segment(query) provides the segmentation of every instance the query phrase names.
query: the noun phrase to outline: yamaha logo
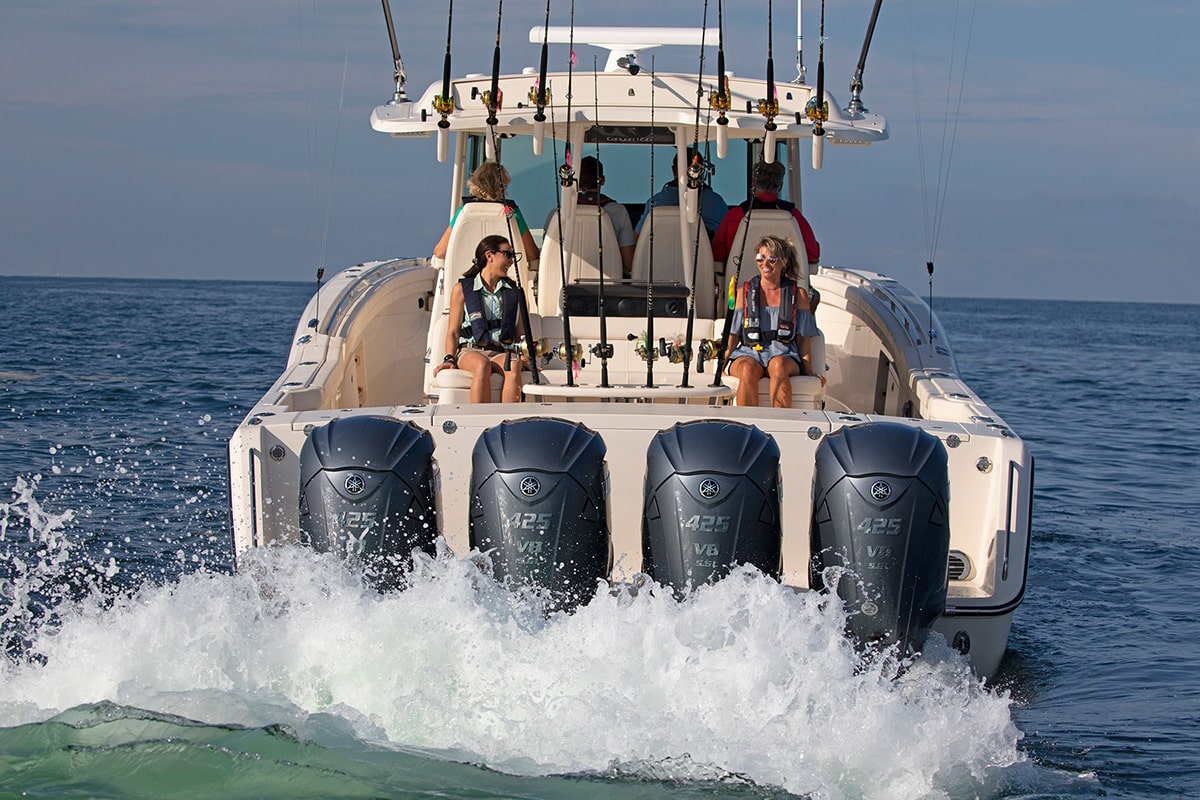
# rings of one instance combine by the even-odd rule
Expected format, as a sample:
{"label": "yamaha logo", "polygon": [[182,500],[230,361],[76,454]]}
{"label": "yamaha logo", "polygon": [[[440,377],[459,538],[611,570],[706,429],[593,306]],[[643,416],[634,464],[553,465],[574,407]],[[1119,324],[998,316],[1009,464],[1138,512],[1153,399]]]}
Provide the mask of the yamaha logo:
{"label": "yamaha logo", "polygon": [[881,480],[873,483],[870,490],[872,498],[878,501],[882,501],[887,500],[890,496],[892,491],[890,485],[886,482]]}
{"label": "yamaha logo", "polygon": [[720,484],[716,480],[709,478],[702,481],[699,486],[699,492],[702,497],[706,499],[712,499],[718,496],[721,490]]}
{"label": "yamaha logo", "polygon": [[527,497],[533,497],[540,493],[540,482],[535,476],[525,476],[520,483],[520,490],[523,495]]}
{"label": "yamaha logo", "polygon": [[364,479],[359,474],[351,474],[345,479],[344,487],[348,494],[357,495],[364,491],[366,485]]}

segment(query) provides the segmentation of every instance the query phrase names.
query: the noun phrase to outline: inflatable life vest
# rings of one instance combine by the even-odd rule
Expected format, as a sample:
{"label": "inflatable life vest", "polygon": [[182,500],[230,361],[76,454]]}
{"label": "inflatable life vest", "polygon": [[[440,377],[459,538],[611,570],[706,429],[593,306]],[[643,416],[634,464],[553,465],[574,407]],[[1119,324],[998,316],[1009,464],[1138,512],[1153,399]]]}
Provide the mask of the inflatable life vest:
{"label": "inflatable life vest", "polygon": [[497,288],[501,303],[501,318],[489,320],[486,315],[481,291],[474,289],[475,278],[462,277],[459,281],[464,296],[465,317],[460,334],[461,338],[470,338],[477,346],[502,345],[511,344],[515,338],[519,297],[517,288],[507,279],[501,279]]}
{"label": "inflatable life vest", "polygon": [[808,294],[791,279],[784,276],[781,281],[781,295],[778,327],[774,330],[762,330],[760,317],[761,301],[761,276],[755,275],[743,285],[743,322],[740,334],[742,344],[760,350],[772,341],[777,340],[789,345],[794,339],[797,310],[810,310]]}

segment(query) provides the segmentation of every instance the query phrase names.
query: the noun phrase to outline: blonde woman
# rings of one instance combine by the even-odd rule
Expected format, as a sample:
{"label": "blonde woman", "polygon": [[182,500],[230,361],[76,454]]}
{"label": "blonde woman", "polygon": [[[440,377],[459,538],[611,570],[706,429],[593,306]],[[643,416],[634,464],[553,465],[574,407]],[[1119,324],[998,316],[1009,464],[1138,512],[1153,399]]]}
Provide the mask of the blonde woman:
{"label": "blonde woman", "polygon": [[807,291],[798,283],[799,273],[795,248],[788,240],[768,235],[756,244],[755,263],[759,272],[743,284],[738,294],[727,348],[730,374],[738,378],[737,405],[754,406],[758,404],[758,384],[763,377],[769,377],[769,395],[773,407],[790,408],[792,399],[790,378],[795,375],[817,375],[824,386],[825,378],[811,366],[811,337],[818,334]]}
{"label": "blonde woman", "polygon": [[[520,236],[525,255],[529,261],[537,261],[540,254],[521,212],[513,200],[506,198],[506,190],[511,181],[508,171],[497,162],[484,162],[472,172],[468,179],[468,194],[464,199],[464,204],[471,202],[487,202],[502,203],[507,213],[516,225],[516,235]],[[446,258],[451,230],[463,206],[460,206],[434,249],[434,255],[439,258]]]}

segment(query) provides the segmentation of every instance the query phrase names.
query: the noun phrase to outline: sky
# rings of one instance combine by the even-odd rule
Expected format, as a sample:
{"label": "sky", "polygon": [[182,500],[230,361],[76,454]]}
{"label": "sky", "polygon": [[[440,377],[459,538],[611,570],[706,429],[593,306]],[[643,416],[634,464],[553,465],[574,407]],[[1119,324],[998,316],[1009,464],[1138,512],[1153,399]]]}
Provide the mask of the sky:
{"label": "sky", "polygon": [[[436,162],[433,139],[392,139],[369,129],[369,112],[392,94],[392,58],[380,2],[302,0],[4,0],[0,5],[0,275],[314,281],[317,265],[333,271],[371,259],[428,254],[448,220],[450,167]],[[1200,5],[1191,0],[885,0],[864,72],[864,103],[889,119],[891,139],[869,148],[827,148],[823,170],[804,172],[805,211],[822,243],[823,262],[882,271],[924,296],[930,291],[924,262],[935,260],[934,293],[942,296],[1200,303],[1200,90],[1200,60],[1193,41],[1200,28]],[[396,0],[392,6],[411,99],[440,78],[447,33],[447,4]],[[869,18],[871,0],[827,0],[825,54],[827,85],[843,107]],[[700,26],[703,0],[648,4],[641,0],[577,1],[575,24]],[[460,0],[453,6],[453,73],[490,72],[497,17],[495,1]],[[766,60],[768,2],[733,0],[726,5],[726,55],[730,71],[761,76]],[[505,72],[537,64],[540,46],[528,43],[529,27],[543,23],[545,2],[510,0],[504,5],[502,63]],[[775,70],[781,79],[792,74],[797,10],[793,3],[773,6]],[[805,63],[814,82],[821,5],[804,3]],[[655,50],[659,69],[695,69],[698,54]],[[570,2],[551,0],[552,24],[567,24]],[[551,68],[566,68],[566,47],[551,48]],[[590,64],[593,50],[578,46],[581,64]]]}

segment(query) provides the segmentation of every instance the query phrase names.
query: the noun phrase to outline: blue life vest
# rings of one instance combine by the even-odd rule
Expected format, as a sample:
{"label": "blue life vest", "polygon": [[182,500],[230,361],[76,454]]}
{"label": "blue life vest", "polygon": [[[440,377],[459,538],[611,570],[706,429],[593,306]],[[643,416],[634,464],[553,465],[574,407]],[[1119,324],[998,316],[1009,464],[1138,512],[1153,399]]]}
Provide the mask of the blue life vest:
{"label": "blue life vest", "polygon": [[501,279],[497,288],[501,303],[501,317],[497,319],[488,319],[485,311],[482,293],[474,288],[475,277],[464,277],[458,280],[463,292],[465,312],[460,337],[469,338],[478,346],[483,347],[509,345],[515,340],[519,297],[517,288],[506,279]]}

